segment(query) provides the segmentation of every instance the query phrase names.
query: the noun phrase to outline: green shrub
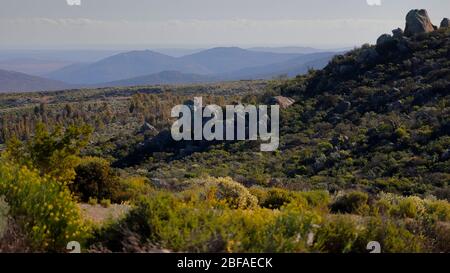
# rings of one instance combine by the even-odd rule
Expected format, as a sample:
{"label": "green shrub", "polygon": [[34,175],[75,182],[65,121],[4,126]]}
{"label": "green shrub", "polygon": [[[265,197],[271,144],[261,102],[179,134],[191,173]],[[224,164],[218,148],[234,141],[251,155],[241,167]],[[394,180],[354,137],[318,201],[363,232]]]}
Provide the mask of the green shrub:
{"label": "green shrub", "polygon": [[330,196],[328,192],[326,191],[320,190],[316,190],[318,191],[313,191],[301,192],[298,194],[307,200],[309,206],[314,207],[327,207],[329,204],[330,200]]}
{"label": "green shrub", "polygon": [[424,239],[422,235],[413,233],[406,228],[404,223],[393,221],[389,219],[377,217],[370,217],[365,219],[350,215],[338,215],[333,217],[329,217],[326,221],[320,228],[318,232],[315,247],[321,251],[333,253],[346,253],[350,252],[365,253],[370,252],[366,248],[368,243],[372,241],[376,241],[380,243],[382,253],[402,253],[421,252],[424,247]]}
{"label": "green shrub", "polygon": [[98,203],[98,199],[93,197],[89,197],[88,202],[88,204],[92,206],[96,206]]}
{"label": "green shrub", "polygon": [[425,206],[426,212],[431,218],[440,221],[450,221],[450,205],[447,201],[439,200],[426,200],[425,202]]}
{"label": "green shrub", "polygon": [[328,218],[322,225],[319,229],[317,233],[315,243],[313,247],[323,252],[334,253],[345,253],[352,252],[356,246],[359,235],[363,231],[361,226],[358,225],[354,217],[349,215],[339,215]]}
{"label": "green shrub", "polygon": [[381,251],[384,253],[414,253],[423,251],[424,245],[424,237],[420,234],[415,234],[406,227],[405,223],[387,218],[375,217],[371,217],[366,221],[364,230],[359,239],[359,246],[355,250],[359,252],[363,252],[368,242],[373,241],[379,242],[381,246]]}
{"label": "green shrub", "polygon": [[358,214],[362,214],[367,211],[368,207],[367,203],[368,199],[367,193],[354,191],[355,192],[350,192],[343,195],[337,198],[335,202],[331,204],[331,211],[335,213],[343,213]]}
{"label": "green shrub", "polygon": [[70,188],[83,202],[87,202],[91,196],[100,200],[103,199],[107,199],[116,200],[119,189],[119,183],[118,179],[111,170],[109,162],[103,159],[94,157],[85,157],[82,161],[75,169],[76,175],[74,182],[70,184]]}
{"label": "green shrub", "polygon": [[120,180],[119,190],[116,196],[117,202],[126,201],[133,201],[133,202],[138,200],[140,196],[149,194],[155,189],[149,182],[147,178],[139,176],[133,176],[131,177],[127,177]]}
{"label": "green shrub", "polygon": [[389,216],[389,214],[393,207],[392,203],[385,199],[379,199],[374,203],[372,208],[372,212],[376,215],[380,214],[381,215]]}
{"label": "green shrub", "polygon": [[294,197],[292,193],[286,190],[280,189],[270,189],[267,191],[267,195],[264,200],[260,200],[260,203],[261,207],[273,209],[278,209],[282,207],[283,205],[291,203],[294,199]]}
{"label": "green shrub", "polygon": [[393,208],[391,213],[396,216],[403,218],[416,218],[420,216],[422,216],[425,211],[424,203],[423,200],[418,197],[412,196],[413,197],[399,198],[397,206]]}
{"label": "green shrub", "polygon": [[283,206],[291,203],[295,203],[303,205],[309,205],[312,207],[317,207],[328,203],[328,193],[324,191],[298,192],[292,191],[276,188],[270,188],[266,189],[258,186],[257,187],[253,186],[255,187],[250,188],[250,192],[257,197],[259,206],[264,208],[275,209],[279,209]]}

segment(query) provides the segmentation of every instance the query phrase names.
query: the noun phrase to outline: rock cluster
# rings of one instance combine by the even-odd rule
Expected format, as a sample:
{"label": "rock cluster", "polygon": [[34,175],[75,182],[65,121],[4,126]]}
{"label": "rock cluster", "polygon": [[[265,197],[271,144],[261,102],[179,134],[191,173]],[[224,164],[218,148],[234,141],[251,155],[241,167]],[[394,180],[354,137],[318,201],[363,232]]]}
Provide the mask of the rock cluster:
{"label": "rock cluster", "polygon": [[[438,27],[432,24],[427,11],[423,9],[416,9],[409,12],[406,17],[406,21],[405,32],[400,27],[392,31],[393,35],[388,34],[384,34],[379,37],[377,41],[377,48],[379,51],[385,49],[389,50],[395,47],[400,51],[408,51],[407,44],[404,42],[410,37],[419,34],[432,32],[438,29]],[[440,24],[440,28],[445,28],[449,27],[450,21],[448,18],[444,18]]]}

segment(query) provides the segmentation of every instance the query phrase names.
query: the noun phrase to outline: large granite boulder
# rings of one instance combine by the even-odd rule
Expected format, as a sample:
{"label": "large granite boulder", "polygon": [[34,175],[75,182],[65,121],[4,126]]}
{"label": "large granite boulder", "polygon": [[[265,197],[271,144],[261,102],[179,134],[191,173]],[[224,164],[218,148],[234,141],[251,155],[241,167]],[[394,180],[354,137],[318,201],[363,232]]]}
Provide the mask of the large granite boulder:
{"label": "large granite boulder", "polygon": [[422,33],[426,33],[434,31],[437,27],[434,26],[431,21],[426,10],[423,9],[419,10],[415,9],[417,10],[411,10],[407,15],[406,20],[405,35],[409,37],[418,34]]}

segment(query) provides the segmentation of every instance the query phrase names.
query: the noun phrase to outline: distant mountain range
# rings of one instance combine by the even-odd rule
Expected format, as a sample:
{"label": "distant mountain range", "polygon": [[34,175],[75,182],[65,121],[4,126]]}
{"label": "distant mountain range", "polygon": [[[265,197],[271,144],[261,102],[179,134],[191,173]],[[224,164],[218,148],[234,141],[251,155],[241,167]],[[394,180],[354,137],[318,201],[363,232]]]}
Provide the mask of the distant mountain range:
{"label": "distant mountain range", "polygon": [[[34,81],[29,80],[26,90],[20,84],[20,78],[24,78],[25,74],[16,74],[18,80],[12,81],[12,75],[9,75],[8,85],[2,86],[0,90],[6,91],[10,90],[14,91],[21,90],[25,91],[44,90],[48,87],[52,90],[69,86],[74,87],[122,86],[168,84],[194,83],[249,79],[268,79],[280,75],[294,76],[305,73],[310,69],[322,69],[337,52],[317,52],[305,54],[301,53],[282,53],[290,48],[277,48],[281,53],[273,52],[265,52],[271,48],[257,48],[251,50],[234,47],[218,47],[179,57],[175,57],[149,50],[124,52],[113,55],[92,63],[77,63],[69,65],[46,74],[44,78],[33,77]],[[305,51],[313,49],[302,48]],[[32,82],[36,84],[33,89]]]}
{"label": "distant mountain range", "polygon": [[29,75],[22,73],[12,71],[0,70],[0,92],[19,92],[42,91],[52,91],[57,90],[68,89],[72,87],[70,85],[62,82]]}
{"label": "distant mountain range", "polygon": [[352,48],[333,49],[331,50],[319,49],[311,47],[297,47],[293,46],[291,47],[254,47],[247,49],[249,50],[262,52],[283,53],[305,54],[317,53],[335,51],[346,51],[351,49]]}
{"label": "distant mountain range", "polygon": [[173,57],[152,51],[148,50],[142,51],[133,51],[115,55],[94,63],[85,65],[73,65],[51,73],[46,76],[50,78],[74,84],[97,84],[107,82],[123,80],[146,75],[154,74],[165,71],[178,71],[182,73],[205,75],[214,75],[233,72],[244,68],[269,65],[270,64],[284,62],[299,57],[301,54],[285,54],[266,52],[257,52],[234,47],[226,48],[222,47],[205,50],[194,54],[178,57]]}
{"label": "distant mountain range", "polygon": [[283,62],[268,64],[270,65],[257,66],[245,68],[226,74],[224,78],[237,79],[265,79],[272,78],[279,75],[286,75],[290,77],[293,77],[297,75],[306,73],[310,69],[320,69],[326,66],[333,56],[337,54],[336,52],[325,52],[321,53],[303,54],[299,56],[288,60]]}
{"label": "distant mountain range", "polygon": [[0,60],[0,69],[4,70],[13,71],[19,72],[31,75],[39,76],[47,74],[53,71],[61,69],[73,63],[67,61],[51,60],[44,60],[29,58],[13,58],[15,59]]}

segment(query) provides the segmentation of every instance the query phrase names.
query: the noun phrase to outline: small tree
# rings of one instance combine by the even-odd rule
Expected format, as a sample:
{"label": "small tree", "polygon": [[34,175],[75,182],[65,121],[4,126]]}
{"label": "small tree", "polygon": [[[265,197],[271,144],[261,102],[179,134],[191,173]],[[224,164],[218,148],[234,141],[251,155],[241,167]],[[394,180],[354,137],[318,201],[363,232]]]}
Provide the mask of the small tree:
{"label": "small tree", "polygon": [[70,126],[65,130],[61,127],[56,127],[51,133],[43,123],[38,123],[36,127],[34,136],[26,142],[22,142],[16,138],[10,139],[7,143],[7,154],[16,163],[37,169],[41,175],[48,175],[63,183],[68,183],[75,178],[75,172],[74,168],[79,164],[79,156],[80,150],[84,148],[88,143],[92,130],[88,125],[76,126]]}

